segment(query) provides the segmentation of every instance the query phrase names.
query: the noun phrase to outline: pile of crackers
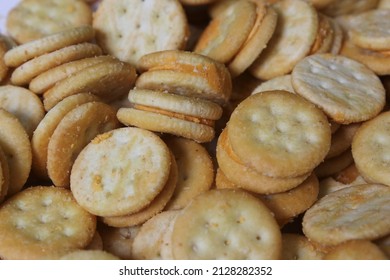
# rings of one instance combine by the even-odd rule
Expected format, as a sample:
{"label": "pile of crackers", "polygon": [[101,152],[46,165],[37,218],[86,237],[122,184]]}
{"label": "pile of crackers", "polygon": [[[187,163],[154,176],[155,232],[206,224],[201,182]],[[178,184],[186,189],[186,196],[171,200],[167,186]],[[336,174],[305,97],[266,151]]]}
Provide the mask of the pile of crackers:
{"label": "pile of crackers", "polygon": [[109,0],[93,1],[71,0],[23,0],[7,14],[7,29],[0,34],[0,259],[107,259],[160,259],[177,260],[200,259],[264,259],[279,260],[364,259],[381,260],[390,258],[390,116],[386,99],[390,93],[390,0]]}

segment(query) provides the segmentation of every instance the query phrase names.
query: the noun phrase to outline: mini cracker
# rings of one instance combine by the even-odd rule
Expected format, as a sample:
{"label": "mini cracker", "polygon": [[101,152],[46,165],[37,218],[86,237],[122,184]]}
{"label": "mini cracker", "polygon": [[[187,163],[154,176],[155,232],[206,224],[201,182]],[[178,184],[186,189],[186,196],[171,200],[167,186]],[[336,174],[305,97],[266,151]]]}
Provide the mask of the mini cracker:
{"label": "mini cracker", "polygon": [[178,167],[178,182],[174,193],[171,199],[165,209],[180,209],[185,207],[190,201],[193,198],[201,193],[210,189],[212,185],[214,177],[214,169],[212,160],[206,149],[201,145],[192,140],[176,137],[171,137],[165,140],[165,141],[173,153],[175,157]]}
{"label": "mini cracker", "polygon": [[62,64],[56,67],[50,69],[40,74],[31,80],[29,84],[29,89],[37,94],[41,94],[48,90],[52,87],[58,82],[90,66],[107,61],[114,61],[114,57],[104,55],[103,56],[91,57],[85,58]]}
{"label": "mini cracker", "polygon": [[318,29],[318,16],[316,10],[308,3],[304,1],[288,0],[282,0],[274,4],[273,7],[278,14],[278,23],[272,38],[267,47],[249,68],[250,73],[259,79],[266,80],[282,75],[290,73],[295,65],[308,54],[316,38]]}
{"label": "mini cracker", "polygon": [[146,54],[164,50],[173,50],[184,49],[188,38],[188,22],[183,8],[180,2],[176,0],[146,0],[142,1],[124,0],[110,0],[101,2],[93,17],[93,26],[96,31],[96,38],[99,45],[104,49],[106,53],[113,55],[121,60],[135,65],[140,57]]}
{"label": "mini cracker", "polygon": [[311,208],[307,210],[303,218],[303,232],[310,240],[325,246],[333,246],[349,240],[358,239],[366,239],[373,240],[390,234],[390,221],[388,217],[390,213],[388,206],[390,202],[390,187],[377,184],[365,184],[346,188],[330,193],[315,203]]}
{"label": "mini cracker", "polygon": [[364,65],[351,59],[341,56],[329,54],[317,54],[308,57],[299,62],[294,69],[292,73],[292,83],[296,92],[318,106],[334,121],[345,124],[364,121],[376,116],[383,108],[385,104],[385,93],[383,85],[377,75]]}
{"label": "mini cracker", "polygon": [[386,254],[374,243],[368,240],[351,240],[344,243],[338,245],[331,249],[328,253],[324,255],[323,259],[326,260],[388,260]]}
{"label": "mini cracker", "polygon": [[244,164],[265,175],[272,177],[295,177],[308,173],[323,160],[329,149],[331,141],[331,130],[326,116],[310,102],[298,96],[285,91],[269,91],[252,95],[239,104],[232,114],[227,125],[229,131],[228,138],[233,151]]}
{"label": "mini cracker", "polygon": [[3,203],[0,213],[0,229],[2,233],[0,237],[0,257],[7,259],[57,259],[62,255],[71,251],[82,248],[87,245],[92,240],[96,227],[96,217],[92,215],[83,209],[77,204],[69,190],[59,188],[35,186],[22,191]]}
{"label": "mini cracker", "polygon": [[114,60],[89,66],[62,80],[43,94],[44,99],[43,102],[46,110],[49,110],[55,106],[58,102],[67,97],[82,92],[89,92],[99,97],[104,101],[108,102],[113,101],[127,94],[134,84],[136,77],[136,72],[134,67],[130,64]]}
{"label": "mini cracker", "polygon": [[82,149],[96,136],[119,127],[119,123],[117,119],[115,110],[110,106],[101,102],[88,102],[77,107],[65,115],[59,123],[51,136],[48,144],[47,153],[47,169],[49,177],[55,186],[60,187],[69,187],[70,173],[74,161]]}
{"label": "mini cracker", "polygon": [[36,128],[45,115],[45,111],[41,100],[32,92],[24,88],[10,85],[5,86],[0,86],[0,107],[15,115],[19,120],[25,129],[31,139],[33,132]]}
{"label": "mini cracker", "polygon": [[51,35],[20,45],[9,50],[6,54],[4,58],[7,65],[13,67],[17,67],[29,60],[44,54],[49,53],[67,46],[89,41],[93,39],[95,34],[93,28],[90,26],[83,26],[79,27],[75,27],[67,29]]}
{"label": "mini cracker", "polygon": [[322,10],[323,13],[332,17],[334,17],[342,15],[353,14],[357,14],[373,9],[377,6],[378,2],[378,0],[336,0],[338,1],[333,1],[323,9]]}
{"label": "mini cracker", "polygon": [[324,254],[317,250],[313,244],[311,244],[309,240],[304,236],[299,234],[291,233],[283,233],[282,236],[282,255],[281,259],[286,260],[321,260]]}
{"label": "mini cracker", "polygon": [[28,134],[18,119],[10,113],[0,108],[0,145],[7,157],[10,174],[10,183],[8,191],[8,195],[10,196],[16,193],[22,189],[30,173],[32,160],[31,146]]}
{"label": "mini cracker", "polygon": [[76,45],[68,46],[58,50],[39,56],[28,61],[24,63],[15,69],[12,73],[11,78],[11,82],[16,85],[25,85],[29,83],[33,78],[46,71],[54,67],[62,64],[68,62],[84,58],[89,57],[97,56],[102,54],[100,47],[95,44],[89,43],[82,43]]}
{"label": "mini cracker", "polygon": [[154,133],[138,128],[120,128],[97,136],[81,151],[74,164],[71,173],[71,189],[78,203],[90,212],[100,216],[119,216],[137,212],[148,205],[160,192],[166,184],[169,176],[171,160],[169,150],[165,143]]}
{"label": "mini cracker", "polygon": [[200,37],[194,49],[195,52],[208,56],[222,63],[226,63],[230,61],[239,50],[244,43],[251,31],[255,23],[256,17],[256,4],[246,0],[239,0],[231,3],[223,12],[213,19],[211,21],[200,36]]}
{"label": "mini cracker", "polygon": [[6,23],[7,30],[11,36],[17,43],[21,44],[38,39],[71,27],[91,25],[92,21],[92,10],[87,4],[82,1],[64,0],[29,0],[25,1],[21,1],[8,13]]}
{"label": "mini cracker", "polygon": [[174,259],[255,259],[279,259],[281,251],[281,233],[278,225],[268,208],[258,199],[244,191],[228,189],[208,191],[198,196],[185,208],[180,212],[174,221],[171,239],[172,245],[172,252]]}
{"label": "mini cracker", "polygon": [[38,125],[36,129],[33,134],[31,141],[33,158],[33,162],[32,169],[35,175],[41,178],[48,179],[47,168],[47,151],[50,138],[54,132],[55,129],[64,116],[69,112],[75,108],[80,105],[88,102],[97,101],[98,99],[97,97],[91,94],[85,93],[81,93],[66,98],[60,102],[47,113]]}
{"label": "mini cracker", "polygon": [[390,164],[389,160],[390,150],[388,139],[388,130],[390,127],[390,112],[384,112],[371,120],[363,123],[356,133],[352,143],[352,154],[357,168],[361,174],[367,181],[390,185],[389,168]]}

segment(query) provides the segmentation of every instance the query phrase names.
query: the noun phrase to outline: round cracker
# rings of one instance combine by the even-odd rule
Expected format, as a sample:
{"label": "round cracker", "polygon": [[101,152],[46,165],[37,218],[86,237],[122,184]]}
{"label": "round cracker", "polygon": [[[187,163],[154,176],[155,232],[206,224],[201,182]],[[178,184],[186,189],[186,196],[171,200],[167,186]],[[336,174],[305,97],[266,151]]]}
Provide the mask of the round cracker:
{"label": "round cracker", "polygon": [[80,44],[68,46],[58,50],[48,53],[41,55],[26,62],[21,65],[15,69],[12,73],[11,78],[11,82],[16,85],[25,85],[29,83],[33,78],[46,71],[54,67],[64,63],[84,58],[89,57],[97,56],[102,54],[102,51],[98,45],[90,43],[80,43]]}
{"label": "round cracker", "polygon": [[331,139],[331,130],[326,116],[313,104],[298,96],[285,91],[269,91],[252,95],[239,104],[232,114],[227,125],[229,131],[228,136],[232,150],[244,164],[262,174],[272,177],[296,177],[311,172],[324,158],[329,150]]}
{"label": "round cracker", "polygon": [[6,259],[26,260],[37,259],[58,259],[61,255],[86,246],[92,240],[96,227],[96,217],[92,215],[80,207],[74,199],[70,191],[62,188],[35,186],[37,187],[31,187],[18,193],[3,203],[0,212],[0,228],[2,233],[0,236],[0,255]]}
{"label": "round cracker", "polygon": [[318,16],[314,7],[305,1],[299,0],[283,0],[275,3],[273,7],[278,14],[278,22],[274,33],[267,47],[249,68],[250,73],[259,79],[268,80],[277,76],[284,75],[290,73],[296,64],[308,54],[316,38],[318,29]]}
{"label": "round cracker", "polygon": [[310,242],[305,236],[299,234],[293,233],[283,233],[282,236],[282,255],[281,259],[286,260],[321,260],[324,254],[316,249],[316,247],[312,244]]}
{"label": "round cracker", "polygon": [[32,92],[24,88],[16,86],[9,85],[5,86],[0,86],[0,107],[6,110],[16,116],[19,120],[25,129],[30,138],[31,138],[34,131],[44,116],[45,112],[42,101]]}
{"label": "round cracker", "polygon": [[96,38],[99,45],[104,49],[106,53],[113,55],[121,60],[135,65],[141,56],[158,51],[184,49],[186,43],[188,38],[188,22],[183,8],[181,4],[178,0],[146,0],[142,1],[124,0],[108,0],[101,3],[94,15],[93,22],[93,26],[96,31]]}
{"label": "round cracker", "polygon": [[32,162],[32,169],[35,175],[43,179],[48,179],[47,168],[47,151],[49,143],[50,138],[55,130],[55,129],[65,115],[69,112],[75,108],[80,105],[88,102],[97,101],[98,99],[97,97],[91,94],[85,93],[80,93],[66,98],[60,102],[47,113],[38,125],[32,136],[31,141],[32,151],[33,157]]}
{"label": "round cracker", "polygon": [[47,169],[49,177],[55,186],[60,187],[69,187],[70,181],[70,174],[73,163],[82,149],[96,136],[119,127],[119,123],[117,119],[115,110],[110,106],[101,102],[89,102],[78,106],[65,115],[58,124],[50,138],[47,149]]}
{"label": "round cracker", "polygon": [[261,201],[244,191],[228,189],[208,191],[199,195],[185,208],[179,213],[174,221],[171,238],[173,258],[178,259],[279,259],[281,252],[281,235],[279,227],[270,211]]}
{"label": "round cracker", "polygon": [[363,177],[370,182],[376,182],[390,186],[389,165],[390,164],[389,159],[390,151],[387,140],[388,134],[388,130],[390,126],[390,112],[384,112],[367,122],[363,123],[356,133],[352,143],[352,154],[357,168]]}
{"label": "round cracker", "polygon": [[85,249],[83,250],[76,250],[70,253],[64,255],[59,259],[64,260],[120,260],[120,258],[108,252],[101,250],[91,250]]}
{"label": "round cracker", "polygon": [[220,14],[210,21],[210,22],[201,35],[194,49],[194,52],[202,54],[222,63],[227,63],[235,56],[248,37],[255,23],[256,17],[256,4],[249,1],[236,1],[231,4]]}
{"label": "round cracker", "polygon": [[11,196],[21,190],[27,180],[31,170],[32,158],[31,146],[28,134],[18,119],[13,115],[5,110],[0,108],[0,144],[7,158],[10,175],[10,182],[8,192],[8,196]]}
{"label": "round cracker", "polygon": [[292,83],[294,88],[297,93],[315,104],[325,112],[330,118],[336,122],[346,124],[364,121],[376,116],[383,108],[385,104],[385,90],[378,76],[363,64],[343,56],[328,54],[316,54],[305,58],[297,64],[292,73]]}
{"label": "round cracker", "polygon": [[119,216],[137,212],[148,205],[160,192],[166,184],[169,176],[171,160],[169,150],[165,143],[155,134],[144,129],[126,127],[113,130],[95,137],[80,153],[76,159],[72,168],[71,175],[70,187],[78,203],[90,212],[100,216]]}
{"label": "round cracker", "polygon": [[348,149],[339,155],[325,160],[314,169],[315,174],[320,178],[329,177],[327,176],[332,176],[336,173],[339,172],[344,169],[350,165],[354,162],[352,154],[350,149]]}
{"label": "round cracker", "polygon": [[89,41],[93,39],[95,34],[92,26],[85,25],[87,26],[71,27],[54,34],[46,36],[42,38],[32,41],[26,43],[15,47],[9,50],[4,57],[5,63],[9,66],[13,67],[17,67],[27,61],[44,54],[49,53],[54,51],[68,46],[77,44]]}
{"label": "round cracker", "polygon": [[201,145],[192,140],[178,137],[170,137],[164,141],[173,153],[178,166],[178,180],[174,194],[164,209],[171,210],[183,209],[189,202],[193,198],[201,193],[210,189],[214,179],[214,168],[212,160],[206,149]]}
{"label": "round cracker", "polygon": [[2,202],[6,196],[8,192],[10,180],[10,173],[7,158],[3,150],[0,145],[0,202]]}
{"label": "round cracker", "polygon": [[357,14],[373,9],[377,6],[378,2],[378,0],[336,0],[338,1],[333,1],[323,9],[322,10],[323,13],[332,17],[343,15],[352,14]]}
{"label": "round cracker", "polygon": [[7,77],[8,73],[8,67],[5,62],[4,57],[8,50],[8,48],[5,42],[1,36],[0,37],[0,83]]}
{"label": "round cracker", "polygon": [[58,102],[67,97],[82,92],[89,92],[99,97],[104,101],[109,102],[117,99],[128,93],[133,86],[136,78],[135,66],[115,60],[101,63],[90,66],[79,71],[73,75],[66,78],[57,83],[43,94],[44,99],[43,101],[45,109],[49,110],[55,106]]}
{"label": "round cracker", "polygon": [[29,0],[25,1],[21,1],[7,14],[6,25],[7,30],[11,37],[19,44],[26,43],[60,31],[70,27],[89,25],[92,23],[92,10],[87,4],[82,1],[64,0]]}
{"label": "round cracker", "polygon": [[352,143],[353,138],[361,124],[362,123],[351,123],[353,124],[346,125],[342,125],[333,133],[332,134],[331,146],[329,151],[326,157],[326,159],[332,158],[338,156],[350,148]]}
{"label": "round cracker", "polygon": [[309,209],[305,213],[302,224],[304,233],[310,240],[325,246],[331,246],[339,244],[349,240],[358,239],[366,239],[373,240],[388,235],[390,231],[389,209],[388,207],[390,199],[390,187],[377,184],[365,184],[363,185],[353,186],[336,191],[329,194],[319,200]]}
{"label": "round cracker", "polygon": [[388,258],[385,254],[377,245],[372,242],[368,240],[350,240],[332,248],[329,252],[324,255],[323,259],[326,260],[388,260]]}
{"label": "round cracker", "polygon": [[286,75],[278,76],[269,80],[263,82],[256,87],[252,90],[251,95],[255,94],[259,92],[277,90],[282,90],[287,91],[292,93],[296,93],[292,85],[291,80],[291,75],[287,74],[289,75]]}

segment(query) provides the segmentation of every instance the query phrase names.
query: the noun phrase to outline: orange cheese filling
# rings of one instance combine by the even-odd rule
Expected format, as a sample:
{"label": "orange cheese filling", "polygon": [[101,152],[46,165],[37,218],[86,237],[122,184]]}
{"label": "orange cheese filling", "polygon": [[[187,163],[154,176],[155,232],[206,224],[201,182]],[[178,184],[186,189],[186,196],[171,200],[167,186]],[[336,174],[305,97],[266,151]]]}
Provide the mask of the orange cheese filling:
{"label": "orange cheese filling", "polygon": [[141,105],[135,104],[132,106],[136,109],[151,112],[156,113],[167,116],[196,123],[206,125],[214,128],[215,122],[216,121],[207,119],[192,116],[184,115],[184,114],[166,111],[162,109]]}

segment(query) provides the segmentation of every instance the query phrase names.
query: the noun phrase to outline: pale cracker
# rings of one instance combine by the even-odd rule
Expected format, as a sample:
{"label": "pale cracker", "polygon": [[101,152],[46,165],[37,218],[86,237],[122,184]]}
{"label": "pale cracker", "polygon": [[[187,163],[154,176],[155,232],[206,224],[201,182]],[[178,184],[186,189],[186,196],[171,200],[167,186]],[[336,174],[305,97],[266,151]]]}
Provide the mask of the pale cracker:
{"label": "pale cracker", "polygon": [[171,198],[175,190],[178,178],[178,168],[173,154],[171,154],[171,164],[169,176],[167,181],[164,187],[154,199],[145,207],[134,213],[128,215],[118,216],[109,216],[103,217],[102,221],[110,226],[121,227],[127,227],[131,226],[140,225],[162,211],[168,202]]}
{"label": "pale cracker", "polygon": [[256,17],[256,4],[250,1],[244,0],[236,1],[229,5],[223,12],[213,19],[210,22],[204,30],[199,39],[194,49],[194,52],[208,56],[222,63],[227,63],[236,55],[248,37],[255,23]]}
{"label": "pale cracker", "polygon": [[89,92],[100,97],[103,101],[108,102],[113,101],[127,94],[134,84],[136,77],[136,73],[135,69],[132,65],[115,60],[97,64],[90,66],[79,71],[73,75],[62,80],[43,94],[44,100],[43,99],[44,106],[47,111],[54,107],[58,102],[67,97],[82,92]]}
{"label": "pale cracker", "polygon": [[311,54],[320,53],[326,53],[330,52],[332,45],[334,37],[334,32],[333,27],[330,22],[330,18],[326,16],[321,13],[318,13],[318,17],[319,19],[317,35],[310,52],[309,55]]}
{"label": "pale cracker", "polygon": [[341,125],[332,135],[331,146],[329,151],[325,159],[327,159],[335,157],[341,154],[350,148],[352,143],[353,138],[361,123],[351,123],[353,124],[345,125]]}
{"label": "pale cracker", "polygon": [[37,94],[41,94],[48,90],[52,87],[58,82],[76,73],[81,70],[93,65],[107,61],[113,60],[114,58],[110,56],[102,55],[104,56],[89,57],[62,64],[56,67],[50,69],[40,74],[31,80],[29,84],[29,89]]}
{"label": "pale cracker", "polygon": [[304,236],[300,234],[292,233],[282,233],[282,255],[281,259],[286,260],[321,260],[323,257],[323,253],[317,250],[313,244],[311,244],[309,240]]}
{"label": "pale cracker", "polygon": [[338,245],[331,249],[328,253],[324,255],[323,259],[326,260],[388,260],[388,258],[382,250],[377,245],[372,242],[368,240],[351,240],[344,243]]}
{"label": "pale cracker", "polygon": [[5,55],[8,50],[7,46],[1,36],[0,39],[0,83],[7,77],[8,71],[8,67],[5,63],[4,58]]}
{"label": "pale cracker", "polygon": [[255,88],[252,90],[251,95],[255,94],[259,92],[275,90],[282,90],[287,91],[292,93],[296,93],[292,85],[291,80],[291,76],[292,75],[288,74],[286,75],[278,76],[269,80],[265,81],[260,84]]}
{"label": "pale cracker", "polygon": [[338,1],[334,1],[321,10],[323,13],[332,17],[349,14],[358,14],[368,10],[373,9],[377,6],[379,0],[336,0]]}
{"label": "pale cracker", "polygon": [[38,125],[32,136],[31,140],[33,159],[32,169],[35,175],[42,179],[48,179],[47,168],[47,151],[50,138],[54,131],[57,126],[64,116],[73,109],[80,105],[88,102],[97,101],[98,99],[97,97],[91,94],[85,93],[81,93],[66,98],[60,102],[47,113]]}
{"label": "pale cracker", "polygon": [[94,15],[93,22],[93,26],[96,31],[96,36],[98,44],[104,49],[106,53],[113,55],[121,60],[135,65],[141,56],[158,51],[184,49],[188,38],[188,22],[183,8],[178,0],[146,0],[142,1],[122,0],[108,0],[101,3]]}
{"label": "pale cracker", "polygon": [[319,193],[318,198],[319,199],[325,196],[330,193],[337,191],[344,188],[350,187],[355,185],[366,184],[368,183],[360,176],[358,176],[354,181],[347,183],[340,182],[335,179],[332,177],[327,177],[320,180],[320,189]]}
{"label": "pale cracker", "polygon": [[60,31],[67,28],[76,26],[91,25],[92,21],[92,10],[87,4],[82,1],[66,0],[27,0],[25,1],[20,1],[8,14],[6,24],[7,30],[12,38],[19,44],[22,44]]}
{"label": "pale cracker", "polygon": [[0,175],[0,179],[1,177],[0,184],[0,203],[3,201],[6,196],[8,192],[10,180],[10,173],[7,159],[6,155],[0,145],[0,170],[1,168]]}
{"label": "pale cracker", "polygon": [[142,129],[125,127],[113,130],[97,136],[81,151],[74,164],[71,173],[70,187],[78,203],[93,213],[100,216],[116,216],[134,213],[145,207],[156,197],[166,184],[169,176],[171,160],[169,150],[165,143],[154,133]]}
{"label": "pale cracker", "polygon": [[10,196],[21,190],[27,180],[31,170],[32,158],[31,146],[28,134],[18,119],[13,115],[5,110],[0,108],[0,145],[7,157],[10,175],[10,183],[7,195]]}
{"label": "pale cracker", "polygon": [[364,121],[376,116],[383,108],[385,104],[385,92],[382,84],[377,75],[364,65],[358,62],[343,56],[328,54],[316,54],[305,58],[297,64],[292,73],[292,83],[296,92],[316,105],[320,108],[334,121],[345,124]]}
{"label": "pale cracker", "polygon": [[306,56],[309,52],[316,38],[318,29],[318,16],[316,10],[307,2],[299,0],[282,0],[273,5],[278,14],[278,23],[272,38],[267,47],[254,62],[249,69],[250,73],[259,79],[268,80],[277,76],[284,75],[290,73],[297,62]]}
{"label": "pale cracker", "polygon": [[388,235],[390,232],[389,208],[390,196],[390,187],[378,184],[366,184],[346,188],[331,193],[319,200],[309,209],[305,213],[302,224],[304,233],[310,240],[325,246],[333,246],[349,240],[358,239],[366,239],[373,240]]}
{"label": "pale cracker", "polygon": [[41,120],[44,118],[45,112],[42,101],[32,92],[24,88],[16,86],[9,85],[5,86],[0,86],[0,107],[6,110],[16,116],[19,120],[25,129],[31,139],[33,132],[36,128]]}
{"label": "pale cracker", "polygon": [[333,29],[334,33],[333,41],[332,44],[331,48],[329,52],[332,54],[336,55],[339,54],[342,46],[344,37],[344,33],[339,23],[334,18],[330,18],[330,16],[328,19]]}
{"label": "pale cracker", "polygon": [[132,254],[135,259],[141,260],[145,260],[162,259],[161,250],[163,239],[164,234],[169,226],[170,222],[175,218],[178,212],[179,211],[171,210],[169,211],[164,211],[156,215],[147,221],[141,226],[139,231],[135,237],[132,248]]}
{"label": "pale cracker", "polygon": [[379,2],[377,8],[380,9],[390,9],[390,1],[388,0],[379,0]]}
{"label": "pale cracker", "polygon": [[73,27],[66,29],[54,34],[46,36],[42,38],[17,46],[9,50],[6,54],[4,58],[7,65],[11,67],[17,67],[29,60],[44,54],[49,53],[54,51],[68,46],[85,42],[92,40],[94,37],[94,31],[92,27],[87,25],[88,26]]}
{"label": "pale cracker", "polygon": [[348,149],[339,155],[325,160],[317,166],[314,170],[315,174],[319,177],[317,178],[322,178],[334,175],[335,173],[339,172],[350,165],[354,162],[351,151],[352,150]]}
{"label": "pale cracker", "polygon": [[110,106],[101,102],[89,102],[78,106],[65,115],[58,124],[51,136],[47,148],[47,169],[49,177],[55,186],[60,187],[69,187],[70,181],[70,174],[73,163],[82,149],[96,136],[119,127],[119,123],[117,119],[115,110]]}
{"label": "pale cracker", "polygon": [[134,259],[133,254],[133,250],[132,248],[135,237],[138,233],[140,226],[117,228],[106,226],[103,224],[97,229],[102,237],[104,250],[113,254],[117,256],[122,259],[127,260]]}
{"label": "pale cracker", "polygon": [[296,177],[308,173],[318,165],[324,158],[329,150],[331,139],[331,130],[326,116],[313,104],[297,95],[284,91],[269,91],[252,95],[239,104],[232,114],[227,126],[229,131],[228,136],[232,149],[245,165],[265,175],[272,177]]}
{"label": "pale cracker", "polygon": [[97,56],[102,54],[100,47],[95,44],[91,43],[80,43],[80,44],[68,46],[58,50],[39,56],[28,61],[24,63],[15,69],[12,73],[11,78],[11,82],[16,85],[25,85],[29,83],[33,78],[46,71],[54,67],[62,64],[68,62],[84,58],[89,57]]}
{"label": "pale cracker", "polygon": [[390,112],[387,111],[382,113],[376,117],[362,124],[356,133],[352,143],[352,154],[357,168],[361,174],[367,181],[390,185],[389,167],[390,165],[389,159],[390,154],[388,138],[388,130],[390,126]]}
{"label": "pale cracker", "polygon": [[4,202],[0,211],[0,228],[2,233],[0,237],[0,255],[5,259],[24,259],[28,260],[37,259],[58,259],[62,255],[71,251],[82,248],[90,242],[96,229],[96,217],[92,215],[79,206],[72,196],[71,192],[65,189],[52,187],[34,186],[20,192],[5,202]]}
{"label": "pale cracker", "polygon": [[192,198],[211,188],[214,178],[214,166],[211,157],[205,148],[200,144],[192,140],[178,137],[170,137],[164,140],[174,155],[178,166],[178,182],[172,197],[164,209],[169,210],[174,210],[184,208]]}
{"label": "pale cracker", "polygon": [[208,191],[199,195],[185,208],[178,214],[174,221],[171,239],[172,245],[172,251],[174,259],[262,259],[279,259],[281,252],[281,235],[279,227],[270,210],[258,199],[244,191],[227,189]]}

